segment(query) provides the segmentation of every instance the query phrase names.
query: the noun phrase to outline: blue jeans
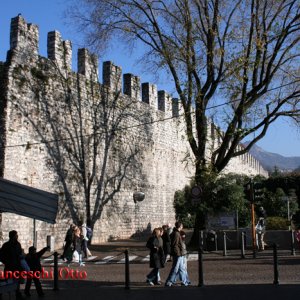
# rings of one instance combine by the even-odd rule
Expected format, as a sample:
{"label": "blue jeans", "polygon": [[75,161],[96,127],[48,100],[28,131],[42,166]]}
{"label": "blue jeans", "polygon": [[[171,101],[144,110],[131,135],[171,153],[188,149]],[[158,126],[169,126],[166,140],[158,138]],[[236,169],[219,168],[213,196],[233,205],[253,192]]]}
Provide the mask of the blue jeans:
{"label": "blue jeans", "polygon": [[177,275],[178,275],[181,281],[185,284],[186,282],[186,273],[184,263],[184,257],[182,256],[173,256],[172,265],[169,275],[166,281],[166,285],[172,284],[173,285],[176,281]]}
{"label": "blue jeans", "polygon": [[158,268],[153,268],[151,272],[146,276],[148,281],[151,282],[156,283],[160,281],[160,277],[159,270]]}
{"label": "blue jeans", "polygon": [[179,279],[182,283],[186,285],[191,283],[189,279],[187,268],[187,256],[185,256],[187,255],[183,256],[183,267],[185,274],[185,278],[180,278],[180,274],[179,276]]}

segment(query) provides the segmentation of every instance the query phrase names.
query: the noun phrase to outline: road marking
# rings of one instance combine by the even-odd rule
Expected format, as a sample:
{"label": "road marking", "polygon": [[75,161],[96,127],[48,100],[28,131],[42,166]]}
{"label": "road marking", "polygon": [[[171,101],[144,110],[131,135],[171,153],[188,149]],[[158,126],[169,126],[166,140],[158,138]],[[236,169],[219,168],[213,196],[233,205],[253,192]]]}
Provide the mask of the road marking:
{"label": "road marking", "polygon": [[116,257],[114,256],[106,256],[108,257],[104,257],[101,261],[95,262],[95,264],[105,264],[110,261],[114,259]]}
{"label": "road marking", "polygon": [[94,259],[98,257],[96,256],[91,256],[86,259],[83,260],[89,261]]}
{"label": "road marking", "polygon": [[142,259],[143,262],[147,262],[150,261],[150,255],[147,255],[146,257]]}
{"label": "road marking", "polygon": [[50,258],[45,258],[42,260],[46,262],[49,261],[53,261],[53,258],[49,257]]}
{"label": "road marking", "polygon": [[[119,264],[124,264],[125,262],[125,256],[124,258],[117,262]],[[135,259],[136,258],[138,257],[136,256],[129,256],[129,261],[131,261]]]}
{"label": "road marking", "polygon": [[[61,265],[65,262],[58,262],[58,265]],[[49,264],[52,266],[54,266],[54,262]]]}
{"label": "road marking", "polygon": [[187,259],[189,261],[194,261],[198,260],[198,254],[188,254]]}
{"label": "road marking", "polygon": [[[124,264],[125,262],[125,257],[121,258],[123,259],[118,260],[118,255],[116,256],[107,256],[97,261],[93,261],[99,256],[92,256],[87,259],[84,259],[83,263],[84,262],[91,264],[101,265],[109,263]],[[129,257],[129,261],[133,261],[136,260],[137,262],[146,263],[150,261],[150,255],[143,257],[132,255],[130,256]],[[198,253],[189,253],[187,256],[187,260],[190,261],[197,261],[198,259]],[[44,258],[46,259],[42,259],[43,263],[48,264],[52,266],[54,265],[53,260],[53,258]],[[58,261],[58,265],[67,264],[69,264],[67,262],[60,259]]]}

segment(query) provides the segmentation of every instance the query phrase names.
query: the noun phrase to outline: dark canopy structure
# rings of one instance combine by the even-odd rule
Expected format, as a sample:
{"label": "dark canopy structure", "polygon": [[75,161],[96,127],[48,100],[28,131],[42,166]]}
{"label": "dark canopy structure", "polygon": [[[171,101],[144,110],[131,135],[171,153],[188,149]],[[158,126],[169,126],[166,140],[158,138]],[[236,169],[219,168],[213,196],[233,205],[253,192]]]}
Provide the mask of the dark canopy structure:
{"label": "dark canopy structure", "polygon": [[54,224],[58,208],[58,195],[11,181],[1,178],[0,179],[0,212],[8,212],[18,214],[24,216]]}

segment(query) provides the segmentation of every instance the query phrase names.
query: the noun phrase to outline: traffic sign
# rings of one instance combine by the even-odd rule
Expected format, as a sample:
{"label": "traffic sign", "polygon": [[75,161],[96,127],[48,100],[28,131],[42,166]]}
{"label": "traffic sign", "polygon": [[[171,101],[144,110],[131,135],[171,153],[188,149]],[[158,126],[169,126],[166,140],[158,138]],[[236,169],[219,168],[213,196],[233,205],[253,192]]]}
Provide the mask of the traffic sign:
{"label": "traffic sign", "polygon": [[191,198],[192,205],[196,205],[200,203],[202,194],[202,188],[199,186],[194,186],[191,191],[192,200]]}
{"label": "traffic sign", "polygon": [[200,186],[194,186],[191,191],[192,197],[195,198],[199,198],[202,194],[202,190]]}

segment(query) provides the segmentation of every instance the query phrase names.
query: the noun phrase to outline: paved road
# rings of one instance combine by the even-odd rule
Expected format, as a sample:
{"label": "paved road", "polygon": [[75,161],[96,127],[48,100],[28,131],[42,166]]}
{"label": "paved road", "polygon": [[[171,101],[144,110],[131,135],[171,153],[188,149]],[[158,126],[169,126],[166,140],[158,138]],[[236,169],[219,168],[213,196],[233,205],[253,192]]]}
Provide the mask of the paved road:
{"label": "paved road", "polygon": [[[279,285],[273,285],[274,276],[272,251],[267,251],[258,254],[256,259],[252,259],[252,252],[247,252],[246,259],[241,259],[239,251],[228,251],[228,256],[223,257],[222,252],[204,253],[203,271],[204,277],[204,287],[198,287],[198,270],[197,253],[191,253],[188,265],[189,273],[193,285],[189,287],[176,286],[169,288],[161,286],[150,287],[145,284],[145,276],[149,270],[148,252],[143,241],[123,241],[90,247],[94,256],[84,267],[80,267],[75,263],[68,266],[63,263],[59,265],[62,275],[59,281],[59,291],[53,291],[53,280],[43,280],[47,299],[99,299],[112,300],[123,299],[139,299],[146,300],[155,299],[174,300],[178,299],[183,300],[187,297],[191,299],[201,298],[206,300],[225,299],[236,299],[253,300],[269,298],[273,300],[286,299],[296,299],[300,292],[300,255],[291,256],[289,251],[279,251]],[[129,249],[130,265],[130,290],[125,289],[124,249]],[[168,263],[166,267],[161,270],[161,276],[163,281],[167,276],[172,264]],[[52,260],[43,260],[46,270],[51,271]],[[79,275],[72,279],[68,270],[72,270]],[[37,299],[34,288],[31,299]],[[86,279],[80,279],[80,274],[86,274]],[[2,299],[8,299],[7,295]]]}

